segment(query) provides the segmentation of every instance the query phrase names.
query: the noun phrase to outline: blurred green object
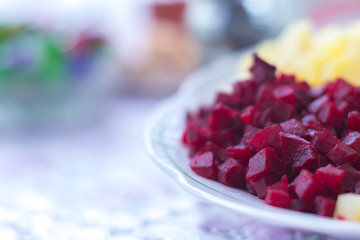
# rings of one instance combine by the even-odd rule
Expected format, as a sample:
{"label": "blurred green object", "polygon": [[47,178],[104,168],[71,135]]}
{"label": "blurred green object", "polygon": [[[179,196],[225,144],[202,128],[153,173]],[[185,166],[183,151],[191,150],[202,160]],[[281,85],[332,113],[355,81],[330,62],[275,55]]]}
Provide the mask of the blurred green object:
{"label": "blurred green object", "polygon": [[56,122],[62,125],[68,125],[80,118],[89,118],[89,112],[95,115],[94,110],[103,100],[111,87],[110,78],[117,74],[109,68],[111,60],[107,45],[105,40],[92,32],[86,31],[74,34],[41,29],[26,25],[16,26],[9,26],[1,25],[0,30],[0,129],[5,129],[11,126],[16,128],[51,125]]}

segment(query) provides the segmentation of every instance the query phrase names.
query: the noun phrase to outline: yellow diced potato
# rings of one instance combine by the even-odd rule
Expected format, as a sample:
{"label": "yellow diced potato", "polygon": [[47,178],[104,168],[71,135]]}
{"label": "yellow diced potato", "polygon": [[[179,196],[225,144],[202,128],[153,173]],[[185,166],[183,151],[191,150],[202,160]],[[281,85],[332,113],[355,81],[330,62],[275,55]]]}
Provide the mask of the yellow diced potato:
{"label": "yellow diced potato", "polygon": [[[331,25],[321,28],[312,28],[310,21],[302,20],[289,26],[276,40],[268,40],[258,45],[255,50],[261,58],[277,67],[278,71],[289,74],[295,74],[297,79],[307,81],[310,86],[319,86],[329,81],[334,81],[341,76],[350,83],[356,86],[360,86],[360,20],[344,25]],[[252,62],[248,60],[239,68],[239,73],[246,72]],[[247,55],[245,58],[251,58]],[[243,76],[244,74],[238,75]]]}
{"label": "yellow diced potato", "polygon": [[334,218],[338,218],[347,220],[356,221],[360,221],[360,195],[356,194],[349,193],[345,194],[340,194],[337,199],[336,205],[334,213]]}

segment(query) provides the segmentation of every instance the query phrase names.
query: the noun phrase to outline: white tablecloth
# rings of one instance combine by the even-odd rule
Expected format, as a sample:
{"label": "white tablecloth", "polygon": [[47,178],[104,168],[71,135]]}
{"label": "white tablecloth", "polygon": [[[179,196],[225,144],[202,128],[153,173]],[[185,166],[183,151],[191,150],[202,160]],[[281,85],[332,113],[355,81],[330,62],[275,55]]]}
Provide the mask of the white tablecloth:
{"label": "white tablecloth", "polygon": [[200,201],[183,191],[153,164],[145,152],[143,144],[143,131],[149,114],[158,101],[143,99],[121,99],[112,105],[103,120],[91,126],[79,130],[53,134],[40,134],[9,136],[0,137],[0,240],[20,239],[33,240],[82,239],[86,240],[147,239],[258,239],[264,240],[299,239],[321,239],[317,235],[270,226],[251,220],[235,212]]}

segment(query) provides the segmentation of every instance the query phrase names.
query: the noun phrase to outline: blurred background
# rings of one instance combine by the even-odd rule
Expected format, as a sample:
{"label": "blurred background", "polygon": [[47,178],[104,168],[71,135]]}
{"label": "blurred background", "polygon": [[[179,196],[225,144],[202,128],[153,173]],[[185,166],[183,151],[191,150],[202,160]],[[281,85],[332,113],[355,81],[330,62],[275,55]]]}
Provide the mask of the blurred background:
{"label": "blurred background", "polygon": [[194,1],[176,0],[150,0],[114,1],[86,0],[46,1],[38,0],[22,1],[14,0],[1,0],[0,6],[0,126],[5,130],[12,129],[40,127],[67,127],[78,124],[83,124],[99,115],[101,110],[110,98],[128,96],[154,98],[160,98],[173,93],[184,78],[196,68],[213,59],[234,51],[254,45],[262,39],[274,37],[289,23],[303,16],[311,18],[318,23],[327,22],[331,19],[348,18],[357,14],[359,9],[357,1],[321,1],[267,0],[198,0]]}
{"label": "blurred background", "polygon": [[338,21],[359,16],[360,6],[358,1],[310,0],[302,1],[288,0],[94,0],[0,0],[0,197],[0,239],[138,239],[159,239],[163,238],[178,239],[207,239],[215,233],[209,228],[221,228],[225,223],[213,224],[213,221],[232,221],[234,227],[239,228],[239,217],[233,213],[198,201],[179,190],[147,158],[142,145],[142,135],[150,113],[156,105],[176,91],[177,87],[193,70],[210,61],[232,52],[252,46],[263,39],[274,37],[289,23],[302,17],[312,18],[319,25],[334,19]]}
{"label": "blurred background", "polygon": [[260,1],[256,0],[230,0],[226,1],[208,0],[185,1],[181,0],[143,0],[121,1],[79,0],[53,1],[33,0],[29,1],[3,0],[0,3],[0,93],[0,125],[4,130],[40,127],[60,128],[83,124],[97,117],[110,98],[129,96],[157,98],[166,96],[174,92],[178,85],[191,71],[210,60],[235,50],[250,46],[264,38],[274,36],[283,28],[286,23],[298,17],[305,5],[297,1],[277,0]]}

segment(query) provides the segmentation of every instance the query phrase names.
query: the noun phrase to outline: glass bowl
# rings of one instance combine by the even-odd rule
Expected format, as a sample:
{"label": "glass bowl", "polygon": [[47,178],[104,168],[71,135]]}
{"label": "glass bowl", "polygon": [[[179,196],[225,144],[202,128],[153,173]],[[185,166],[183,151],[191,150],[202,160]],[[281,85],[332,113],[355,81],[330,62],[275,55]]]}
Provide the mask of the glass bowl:
{"label": "glass bowl", "polygon": [[205,200],[234,210],[257,220],[274,225],[320,233],[336,237],[358,239],[360,235],[360,224],[355,222],[342,221],[310,214],[268,206],[261,200],[245,191],[229,187],[215,181],[203,178],[192,172],[188,165],[189,161],[186,148],[181,143],[181,137],[185,124],[185,118],[186,112],[195,108],[200,105],[208,103],[214,99],[216,92],[222,89],[227,89],[234,80],[234,74],[239,62],[241,53],[236,53],[220,59],[200,69],[190,76],[179,89],[178,92],[164,102],[154,113],[149,123],[145,136],[145,144],[148,152],[154,162],[186,191],[196,196]]}

